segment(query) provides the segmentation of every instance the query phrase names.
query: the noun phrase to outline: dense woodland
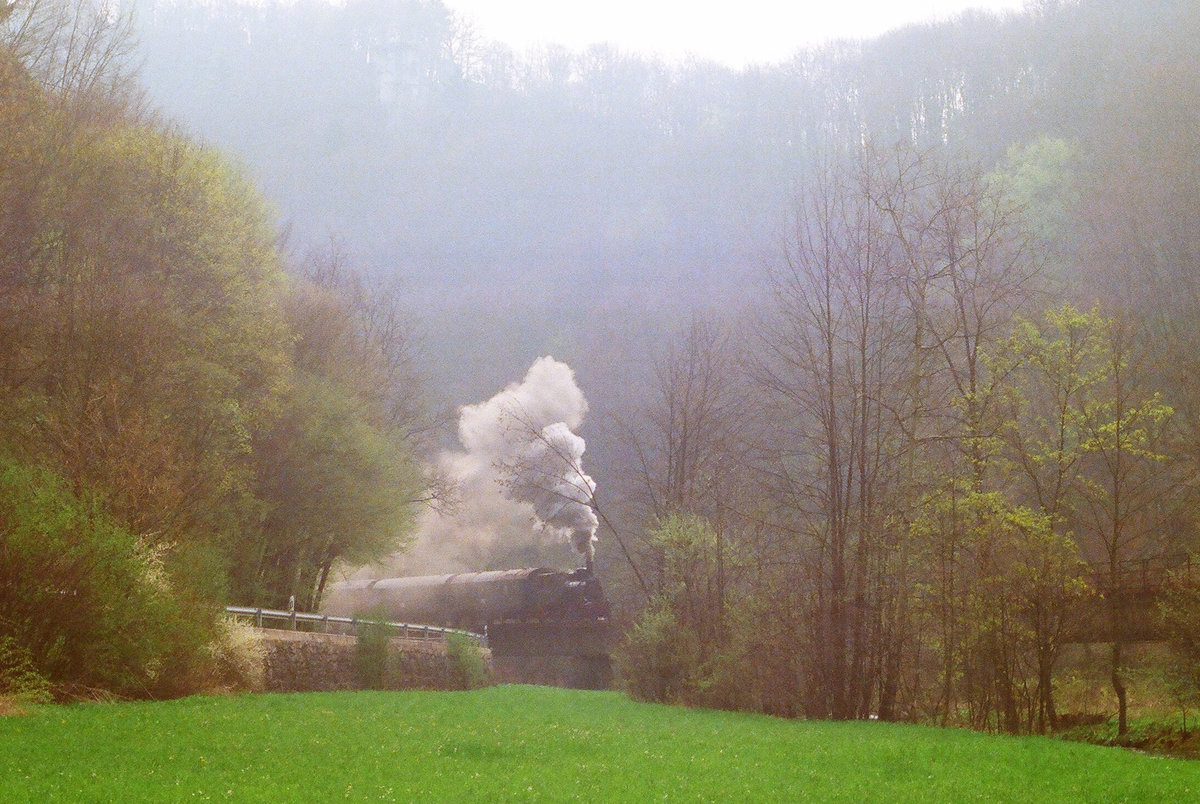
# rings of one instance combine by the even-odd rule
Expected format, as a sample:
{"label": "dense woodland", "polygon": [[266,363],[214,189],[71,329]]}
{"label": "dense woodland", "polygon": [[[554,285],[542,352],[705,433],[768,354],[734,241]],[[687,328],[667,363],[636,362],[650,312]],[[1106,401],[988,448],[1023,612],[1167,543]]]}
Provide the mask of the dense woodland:
{"label": "dense woodland", "polygon": [[[211,632],[209,603],[314,604],[332,567],[370,561],[403,546],[419,509],[455,491],[425,469],[448,435],[446,408],[482,399],[547,351],[572,363],[592,406],[585,430],[602,528],[597,566],[619,611],[630,691],[644,697],[816,717],[906,719],[1023,732],[1057,727],[1056,676],[1067,633],[1090,611],[1104,615],[1114,706],[1124,731],[1128,694],[1126,605],[1110,583],[1132,560],[1186,555],[1197,547],[1200,390],[1200,16],[1186,0],[1047,0],[1005,19],[979,15],[798,53],[790,62],[735,71],[704,62],[667,64],[607,47],[517,54],[481,39],[437,2],[406,0],[247,6],[178,2],[139,6],[130,19],[69,3],[19,0],[3,13],[0,125],[0,327],[0,527],[0,645],[52,680],[166,695],[164,662],[194,667]],[[154,608],[163,631],[132,638],[118,620],[99,630],[82,612],[113,608],[118,591],[129,607]],[[1166,605],[1168,632],[1186,646],[1200,612],[1185,586]],[[109,675],[77,678],[83,644]],[[1196,656],[1183,651],[1176,671],[1195,682]]]}
{"label": "dense woodland", "polygon": [[288,261],[278,249],[278,230],[260,193],[217,151],[186,137],[147,109],[127,68],[132,52],[127,27],[84,4],[21,3],[6,7],[0,54],[0,323],[4,347],[0,352],[0,633],[5,659],[18,655],[52,680],[129,695],[188,690],[203,662],[221,600],[308,607],[336,559],[363,560],[401,545],[415,504],[428,493],[418,459],[426,433],[425,417],[410,382],[411,342],[397,297],[355,278],[334,246]]}

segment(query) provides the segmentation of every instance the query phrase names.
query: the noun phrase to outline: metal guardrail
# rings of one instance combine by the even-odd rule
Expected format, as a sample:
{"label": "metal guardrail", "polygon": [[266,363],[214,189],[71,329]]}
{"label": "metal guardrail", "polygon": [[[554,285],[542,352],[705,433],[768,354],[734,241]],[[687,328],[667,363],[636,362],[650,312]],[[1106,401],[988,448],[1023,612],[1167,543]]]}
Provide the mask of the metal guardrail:
{"label": "metal guardrail", "polygon": [[[443,641],[449,634],[459,634],[476,641],[480,647],[487,647],[487,636],[465,630],[426,625],[391,622],[381,623],[375,620],[341,617],[294,611],[277,610],[251,607],[227,606],[225,611],[239,621],[249,617],[253,625],[259,628],[269,627],[263,623],[282,624],[286,630],[301,630],[329,634],[331,625],[339,627],[348,625],[351,634],[357,635],[359,625],[383,625],[392,629],[398,637],[407,639]],[[301,623],[311,627],[300,628]]]}

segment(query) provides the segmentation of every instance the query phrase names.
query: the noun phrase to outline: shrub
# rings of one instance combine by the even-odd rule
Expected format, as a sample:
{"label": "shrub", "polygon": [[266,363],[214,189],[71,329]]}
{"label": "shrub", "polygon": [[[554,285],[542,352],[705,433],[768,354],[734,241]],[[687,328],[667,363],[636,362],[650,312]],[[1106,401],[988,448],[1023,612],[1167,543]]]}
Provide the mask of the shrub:
{"label": "shrub", "polygon": [[446,637],[446,650],[453,676],[452,684],[455,688],[472,689],[488,686],[492,683],[491,671],[484,651],[475,639],[460,633],[448,633]]}
{"label": "shrub", "polygon": [[360,689],[386,689],[389,679],[391,662],[391,628],[385,621],[378,619],[360,619],[357,628],[354,662],[355,679]]}
{"label": "shrub", "polygon": [[137,697],[175,693],[198,659],[200,648],[209,641],[216,614],[177,574],[168,571],[163,558],[168,548],[153,546],[129,533],[104,513],[97,499],[72,493],[63,480],[52,473],[0,458],[0,635],[22,650],[35,673],[66,690]]}
{"label": "shrub", "polygon": [[692,631],[681,626],[671,608],[660,603],[648,608],[635,625],[617,658],[618,668],[630,695],[637,700],[661,702],[683,701],[700,663],[699,641]]}
{"label": "shrub", "polygon": [[726,708],[749,707],[756,696],[749,692],[740,669],[744,664],[745,647],[729,637],[739,631],[730,627],[740,603],[722,579],[739,565],[739,556],[722,547],[721,537],[709,521],[692,515],[672,515],[663,520],[650,535],[652,545],[662,551],[663,567],[661,588],[636,623],[617,662],[631,695],[642,700],[685,703]]}
{"label": "shrub", "polygon": [[217,628],[216,637],[207,648],[212,660],[213,682],[223,688],[258,692],[264,688],[266,669],[266,647],[258,630],[229,618],[222,618]]}
{"label": "shrub", "polygon": [[20,703],[50,703],[53,697],[51,683],[37,671],[29,651],[10,637],[0,637],[0,698],[7,698]]}

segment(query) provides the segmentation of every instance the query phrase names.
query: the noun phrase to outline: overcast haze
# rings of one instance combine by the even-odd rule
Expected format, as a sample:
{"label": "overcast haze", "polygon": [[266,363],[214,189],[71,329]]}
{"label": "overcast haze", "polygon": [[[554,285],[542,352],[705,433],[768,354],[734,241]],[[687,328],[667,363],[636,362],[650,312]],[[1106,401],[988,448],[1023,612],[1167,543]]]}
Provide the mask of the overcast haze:
{"label": "overcast haze", "polygon": [[910,23],[946,19],[967,10],[1014,11],[1024,7],[1027,0],[842,0],[838,2],[780,2],[776,0],[747,0],[698,4],[690,0],[612,0],[565,3],[557,0],[446,0],[446,5],[473,22],[477,32],[486,38],[505,42],[518,51],[544,44],[561,44],[577,50],[598,42],[609,42],[629,51],[658,54],[673,59],[696,56],[739,67],[752,63],[783,62],[801,48],[831,39],[872,37]]}

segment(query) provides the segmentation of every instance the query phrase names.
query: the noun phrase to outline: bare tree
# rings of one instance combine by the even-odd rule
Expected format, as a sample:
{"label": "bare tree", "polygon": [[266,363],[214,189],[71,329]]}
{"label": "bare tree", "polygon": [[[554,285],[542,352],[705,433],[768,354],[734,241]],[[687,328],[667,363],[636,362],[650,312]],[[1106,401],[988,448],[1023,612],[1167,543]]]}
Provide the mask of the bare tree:
{"label": "bare tree", "polygon": [[337,343],[312,343],[314,360],[337,355],[336,363],[320,365],[320,371],[335,373],[375,403],[382,426],[398,430],[419,450],[430,448],[433,437],[446,422],[434,416],[425,394],[427,381],[420,368],[424,358],[420,317],[407,303],[404,285],[396,278],[372,279],[356,268],[351,248],[341,236],[332,236],[326,245],[308,250],[301,262],[297,273],[310,286],[298,292],[308,297],[308,318],[323,317],[308,337],[321,337]]}
{"label": "bare tree", "polygon": [[[694,315],[673,344],[653,361],[653,375],[643,409],[623,430],[638,463],[636,493],[645,529],[652,532],[673,515],[703,519],[713,538],[704,547],[713,551],[706,564],[714,569],[705,623],[717,644],[724,638],[731,552],[739,552],[747,500],[748,469],[746,429],[751,417],[739,354],[735,346],[733,325]],[[659,594],[669,582],[667,575],[663,541],[650,538],[639,545],[639,559],[648,566],[654,592]]]}
{"label": "bare tree", "polygon": [[[938,153],[920,153],[903,146],[888,150],[865,147],[847,165],[831,166],[812,178],[797,205],[796,223],[781,264],[772,275],[775,316],[762,327],[763,358],[756,371],[779,427],[765,456],[781,526],[793,534],[792,554],[802,575],[808,632],[804,641],[813,655],[808,705],[811,714],[861,718],[873,710],[893,716],[905,672],[920,651],[911,619],[914,589],[936,585],[940,607],[933,618],[942,687],[936,708],[945,719],[955,711],[965,661],[1012,728],[1016,728],[1017,659],[1000,632],[985,634],[989,642],[964,643],[970,583],[1002,571],[1004,556],[988,552],[1002,542],[981,536],[1009,519],[989,512],[998,502],[949,507],[932,553],[909,544],[922,505],[943,504],[938,495],[951,486],[976,497],[1001,484],[993,465],[1004,420],[1001,393],[1009,368],[987,363],[988,348],[1009,334],[1012,318],[1033,296],[1037,271],[1016,231],[1016,210],[978,168]],[[925,566],[914,564],[924,550]]]}
{"label": "bare tree", "polygon": [[765,451],[772,483],[798,541],[792,549],[805,569],[806,607],[810,614],[806,646],[815,653],[808,706],[811,715],[841,717],[865,716],[872,703],[880,622],[871,619],[882,584],[872,575],[883,534],[886,499],[899,450],[893,414],[887,406],[901,377],[901,298],[889,277],[895,258],[886,220],[872,199],[869,175],[864,170],[828,170],[819,175],[798,202],[795,228],[782,265],[772,274],[776,316],[762,328],[763,358],[755,372],[782,427]]}
{"label": "bare tree", "polygon": [[[942,152],[920,153],[903,146],[872,159],[874,202],[889,221],[899,260],[893,270],[906,300],[909,342],[910,390],[900,401],[906,414],[899,418],[927,467],[943,467],[915,483],[930,489],[942,485],[937,475],[967,476],[972,494],[984,494],[995,481],[990,472],[1004,419],[999,407],[1004,378],[988,368],[985,358],[989,347],[1007,335],[1014,316],[1036,297],[1038,264],[1030,255],[1019,226],[1019,210],[979,167]],[[972,562],[975,568],[991,566],[991,556],[964,553],[955,529],[949,529],[939,552],[940,582],[948,587],[940,597],[945,606],[940,617],[943,691],[940,706],[944,718],[954,709],[952,680],[958,676],[960,603]],[[999,658],[1006,648],[997,642],[985,650],[998,657],[993,661],[978,656],[983,665],[991,664],[1011,718],[1014,679],[1007,677],[1010,663]]]}

